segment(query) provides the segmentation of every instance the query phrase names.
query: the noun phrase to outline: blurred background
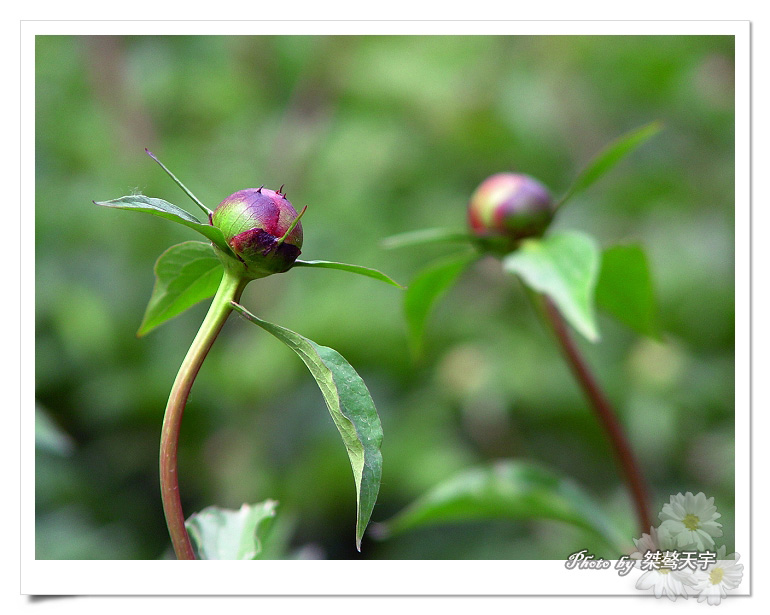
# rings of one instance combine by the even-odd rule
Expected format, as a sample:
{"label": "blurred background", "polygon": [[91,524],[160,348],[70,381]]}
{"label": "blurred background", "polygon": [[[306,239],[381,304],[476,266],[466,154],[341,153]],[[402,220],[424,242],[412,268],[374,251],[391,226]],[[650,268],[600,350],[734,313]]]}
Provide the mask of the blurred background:
{"label": "blurred background", "polygon": [[[159,496],[157,457],[162,413],[175,374],[207,308],[203,303],[141,339],[135,336],[152,289],[154,260],[170,245],[199,237],[189,229],[146,215],[99,208],[91,203],[140,191],[195,211],[195,206],[142,151],[147,146],[210,208],[243,187],[282,186],[297,209],[307,204],[303,258],[347,261],[378,268],[404,283],[448,248],[383,250],[379,242],[388,235],[428,227],[464,227],[467,198],[486,175],[510,169],[536,176],[559,195],[598,149],[624,132],[658,118],[666,128],[560,213],[554,226],[592,232],[604,247],[623,241],[641,241],[650,259],[664,334],[661,343],[641,338],[609,318],[601,317],[602,342],[583,347],[620,414],[653,489],[655,513],[677,491],[715,496],[728,554],[734,546],[734,102],[732,37],[671,36],[257,37],[181,36],[92,37],[38,36],[36,42],[36,555],[38,559],[169,558],[170,548]],[[472,267],[438,305],[428,325],[425,356],[416,364],[409,355],[399,290],[371,280],[330,270],[299,269],[250,284],[242,301],[252,312],[340,351],[367,381],[384,429],[382,487],[372,521],[384,521],[440,481],[467,467],[503,458],[535,460],[575,478],[631,538],[637,535],[634,516],[601,430],[519,285],[491,257]],[[549,521],[502,521],[436,525],[380,542],[365,537],[362,555],[354,551],[355,495],[349,461],[316,385],[295,354],[258,328],[232,317],[199,374],[185,415],[180,446],[180,488],[187,515],[213,504],[231,508],[272,497],[281,503],[266,554],[271,557],[410,559],[562,559],[580,548],[602,548],[576,528]]]}

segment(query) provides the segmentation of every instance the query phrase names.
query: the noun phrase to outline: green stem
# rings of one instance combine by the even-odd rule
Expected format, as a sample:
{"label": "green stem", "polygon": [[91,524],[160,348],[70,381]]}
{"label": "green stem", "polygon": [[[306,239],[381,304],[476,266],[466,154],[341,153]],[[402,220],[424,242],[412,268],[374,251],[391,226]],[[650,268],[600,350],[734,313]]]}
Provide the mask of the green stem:
{"label": "green stem", "polygon": [[225,268],[225,273],[207,314],[178,372],[171,391],[165,413],[162,429],[160,451],[160,477],[162,502],[171,539],[177,559],[195,559],[194,551],[185,527],[185,518],[180,500],[177,471],[177,459],[178,445],[182,416],[189,394],[199,370],[210,348],[232,310],[230,302],[238,300],[248,280]]}
{"label": "green stem", "polygon": [[574,376],[593,408],[610,441],[614,453],[630,492],[641,531],[647,534],[650,530],[651,524],[646,483],[641,468],[636,460],[628,440],[612,406],[572,338],[562,316],[548,296],[542,296],[540,301],[536,301],[554,333],[566,360]]}

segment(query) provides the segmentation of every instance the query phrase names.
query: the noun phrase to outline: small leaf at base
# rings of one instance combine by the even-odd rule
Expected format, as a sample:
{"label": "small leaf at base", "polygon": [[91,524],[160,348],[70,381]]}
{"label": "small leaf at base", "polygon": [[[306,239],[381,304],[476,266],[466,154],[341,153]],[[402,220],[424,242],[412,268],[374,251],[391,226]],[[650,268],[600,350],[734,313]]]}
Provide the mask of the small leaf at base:
{"label": "small leaf at base", "polygon": [[183,312],[193,305],[214,295],[222,278],[223,266],[210,245],[204,242],[190,241],[170,247],[157,260],[155,266],[156,282],[141,325],[137,335],[142,336],[161,324]]}
{"label": "small leaf at base", "polygon": [[230,510],[212,506],[190,516],[184,524],[196,546],[200,559],[213,560],[256,560],[262,550],[262,543],[271,524],[270,520],[275,516],[278,502],[271,500],[252,505],[243,504],[240,510]]}

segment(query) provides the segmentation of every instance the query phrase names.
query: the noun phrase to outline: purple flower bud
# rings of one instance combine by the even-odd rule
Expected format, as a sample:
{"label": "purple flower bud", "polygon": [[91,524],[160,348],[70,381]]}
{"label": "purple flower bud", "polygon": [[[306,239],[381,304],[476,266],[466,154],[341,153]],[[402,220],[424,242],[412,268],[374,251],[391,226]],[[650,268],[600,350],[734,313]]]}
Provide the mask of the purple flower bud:
{"label": "purple flower bud", "polygon": [[554,212],[554,205],[547,189],[539,182],[528,175],[509,173],[498,173],[487,178],[476,190],[471,197],[468,212],[468,221],[473,233],[482,238],[502,238],[515,241],[530,237],[537,237],[542,235],[553,218]]}
{"label": "purple flower bud", "polygon": [[302,225],[297,219],[299,215],[292,205],[280,191],[276,192],[263,187],[258,189],[247,189],[236,192],[222,201],[213,213],[211,223],[222,231],[229,246],[245,266],[247,273],[254,278],[264,277],[271,274],[284,272],[290,269],[299,255],[303,239]]}

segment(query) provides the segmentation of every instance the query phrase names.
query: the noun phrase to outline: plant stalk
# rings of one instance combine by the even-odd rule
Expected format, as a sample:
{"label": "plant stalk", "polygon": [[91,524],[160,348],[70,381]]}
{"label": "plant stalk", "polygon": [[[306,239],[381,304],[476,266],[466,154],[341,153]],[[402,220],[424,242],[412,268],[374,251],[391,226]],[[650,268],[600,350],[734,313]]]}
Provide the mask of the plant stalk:
{"label": "plant stalk", "polygon": [[177,469],[177,453],[182,418],[189,394],[199,370],[213,343],[232,310],[230,301],[238,301],[248,280],[241,277],[225,268],[224,275],[206,316],[178,372],[172,388],[166,408],[162,428],[160,450],[160,479],[163,507],[172,543],[177,559],[195,560],[195,555],[186,529],[179,491]]}
{"label": "plant stalk", "polygon": [[614,453],[630,492],[642,533],[649,533],[652,524],[649,509],[647,488],[643,473],[634,455],[628,440],[613,408],[570,334],[566,324],[558,309],[547,296],[543,296],[541,305],[546,318],[558,341],[564,356],[574,376],[594,410],[611,443]]}

